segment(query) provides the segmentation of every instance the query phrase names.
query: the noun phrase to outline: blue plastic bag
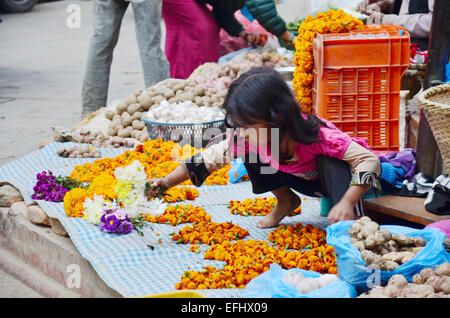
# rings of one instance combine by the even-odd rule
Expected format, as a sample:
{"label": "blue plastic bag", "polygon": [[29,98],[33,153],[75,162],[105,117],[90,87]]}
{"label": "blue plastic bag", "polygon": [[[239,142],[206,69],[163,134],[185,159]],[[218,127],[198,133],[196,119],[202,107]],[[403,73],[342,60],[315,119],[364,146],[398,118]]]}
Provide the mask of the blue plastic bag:
{"label": "blue plastic bag", "polygon": [[306,271],[298,268],[294,268],[287,270],[282,269],[278,264],[271,264],[269,270],[253,279],[247,284],[241,295],[242,297],[249,298],[354,298],[357,294],[354,288],[349,284],[340,279],[333,283],[324,287],[305,294],[299,292],[294,285],[287,283],[282,280],[283,276],[290,272],[301,273],[305,277],[311,277],[316,278],[321,276],[320,273],[312,271]]}
{"label": "blue plastic bag", "polygon": [[240,180],[243,176],[247,175],[247,172],[244,164],[241,158],[236,159],[230,163],[231,167],[228,173],[230,180],[231,183],[235,183]]}
{"label": "blue plastic bag", "polygon": [[360,251],[350,243],[348,231],[351,225],[354,221],[341,221],[327,227],[327,244],[332,245],[337,255],[338,274],[340,278],[354,286],[358,292],[365,292],[376,285],[385,285],[393,275],[398,274],[404,275],[408,282],[412,282],[412,277],[423,269],[429,267],[435,267],[443,263],[447,262],[447,253],[443,244],[445,238],[445,234],[435,228],[416,229],[402,226],[390,225],[383,225],[379,228],[387,230],[393,234],[403,234],[407,236],[415,237],[419,236],[425,239],[427,242],[426,246],[409,262],[402,264],[393,271],[385,271],[368,267],[362,258]]}

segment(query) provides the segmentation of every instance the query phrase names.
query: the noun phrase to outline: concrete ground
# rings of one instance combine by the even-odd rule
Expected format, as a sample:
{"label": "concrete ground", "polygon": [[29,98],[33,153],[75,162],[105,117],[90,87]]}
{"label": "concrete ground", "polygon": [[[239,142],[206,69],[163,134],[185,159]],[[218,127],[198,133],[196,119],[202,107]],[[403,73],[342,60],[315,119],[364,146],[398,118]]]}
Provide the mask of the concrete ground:
{"label": "concrete ground", "polygon": [[29,287],[19,280],[0,269],[0,298],[42,298],[42,295],[41,295]]}
{"label": "concrete ground", "polygon": [[[18,14],[0,14],[0,55],[0,166],[14,160],[36,149],[40,142],[51,137],[51,126],[60,126],[71,128],[80,121],[81,107],[81,87],[89,42],[92,32],[91,15],[92,1],[64,0],[38,4],[30,12]],[[144,83],[136,40],[132,10],[128,9],[123,19],[119,41],[115,50],[110,79],[108,102],[125,97],[133,91],[144,87]],[[0,297],[41,297],[39,294],[19,280],[0,270]],[[279,0],[277,5],[280,15],[288,22],[305,16],[309,9],[309,0]],[[71,14],[80,11],[80,28],[69,28]],[[164,47],[164,23],[162,23],[162,47]]]}
{"label": "concrete ground", "polygon": [[[91,15],[92,1],[69,0],[49,2],[36,5],[30,12],[18,14],[0,14],[2,21],[0,28],[0,165],[14,160],[37,148],[38,144],[51,136],[51,126],[61,126],[70,128],[80,121],[81,107],[81,88],[89,42],[92,32]],[[123,19],[119,40],[114,53],[108,96],[108,102],[128,96],[134,90],[144,88],[144,83],[134,29],[133,12],[129,7]],[[278,0],[278,12],[288,22],[305,15],[309,7],[309,0]],[[80,11],[80,28],[70,28],[72,10]],[[162,47],[164,47],[165,31],[164,22],[162,25]]]}

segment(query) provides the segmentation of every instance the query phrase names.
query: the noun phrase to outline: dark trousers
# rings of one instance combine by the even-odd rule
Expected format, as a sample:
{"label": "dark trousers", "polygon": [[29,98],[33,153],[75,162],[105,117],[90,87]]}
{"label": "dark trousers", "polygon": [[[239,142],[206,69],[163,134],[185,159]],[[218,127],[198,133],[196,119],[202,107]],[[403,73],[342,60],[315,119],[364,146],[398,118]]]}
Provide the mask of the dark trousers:
{"label": "dark trousers", "polygon": [[[244,159],[244,163],[249,177],[252,184],[253,193],[260,194],[275,190],[283,187],[287,187],[307,196],[316,197],[326,197],[331,199],[333,206],[340,201],[349,187],[352,177],[352,171],[350,165],[344,161],[332,157],[319,155],[317,160],[318,172],[318,178],[314,180],[309,180],[287,173],[273,169],[269,164],[262,162],[259,156],[252,162],[247,155]],[[355,213],[361,217],[363,214],[361,199],[355,208]],[[263,173],[269,169],[274,173]]]}

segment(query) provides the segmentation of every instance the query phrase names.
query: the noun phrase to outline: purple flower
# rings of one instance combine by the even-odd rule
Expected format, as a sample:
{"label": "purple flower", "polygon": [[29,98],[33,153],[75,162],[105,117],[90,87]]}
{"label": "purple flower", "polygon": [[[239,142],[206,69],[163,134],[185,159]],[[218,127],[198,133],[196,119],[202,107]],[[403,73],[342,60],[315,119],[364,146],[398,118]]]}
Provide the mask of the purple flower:
{"label": "purple flower", "polygon": [[116,230],[119,233],[126,234],[130,233],[133,229],[133,224],[131,222],[123,221],[119,224],[119,225]]}
{"label": "purple flower", "polygon": [[109,215],[109,216],[105,218],[105,229],[110,232],[114,232],[119,223],[119,221],[115,215]]}

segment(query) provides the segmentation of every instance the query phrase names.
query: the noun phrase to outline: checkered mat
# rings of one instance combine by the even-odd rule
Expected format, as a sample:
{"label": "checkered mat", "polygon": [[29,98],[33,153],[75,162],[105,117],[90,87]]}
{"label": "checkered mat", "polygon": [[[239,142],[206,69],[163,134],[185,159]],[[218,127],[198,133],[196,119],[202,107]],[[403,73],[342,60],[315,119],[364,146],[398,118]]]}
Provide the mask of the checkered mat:
{"label": "checkered mat", "polygon": [[[177,226],[150,223],[145,226],[143,238],[135,232],[125,235],[103,233],[95,226],[82,219],[66,217],[62,203],[47,202],[39,200],[38,203],[50,217],[57,218],[62,224],[82,256],[88,260],[105,283],[124,297],[131,297],[172,292],[186,270],[198,270],[207,265],[222,267],[225,262],[204,260],[203,254],[209,246],[200,244],[202,253],[189,252],[190,245],[178,244],[172,241],[170,233],[175,232],[189,224],[181,224]],[[56,153],[57,149],[64,147],[72,147],[72,143],[58,143],[54,142],[19,159],[0,167],[0,182],[8,182],[20,190],[27,204],[32,202],[31,196],[36,179],[36,174],[51,169],[55,175],[69,175],[75,165],[92,162],[96,159],[72,159],[59,157]],[[260,229],[255,226],[261,216],[248,216],[232,215],[227,207],[229,200],[240,200],[256,197],[252,192],[250,182],[242,182],[225,186],[203,186],[199,188],[199,198],[188,203],[202,206],[215,222],[225,222],[230,221],[248,230],[251,234],[244,239],[266,240],[271,229]],[[327,226],[327,220],[320,216],[320,205],[317,199],[302,196],[302,215],[284,218],[280,224],[294,225],[300,222],[322,228]],[[202,294],[208,297],[240,297],[242,289],[216,289],[214,290],[200,290]],[[115,157],[126,149],[99,149],[103,157]],[[267,197],[273,194],[267,193]]]}

